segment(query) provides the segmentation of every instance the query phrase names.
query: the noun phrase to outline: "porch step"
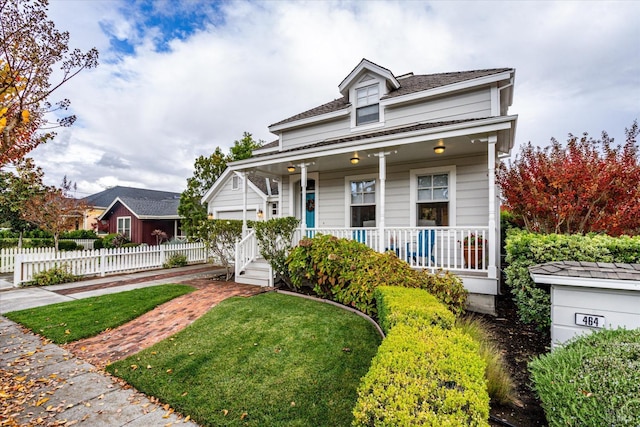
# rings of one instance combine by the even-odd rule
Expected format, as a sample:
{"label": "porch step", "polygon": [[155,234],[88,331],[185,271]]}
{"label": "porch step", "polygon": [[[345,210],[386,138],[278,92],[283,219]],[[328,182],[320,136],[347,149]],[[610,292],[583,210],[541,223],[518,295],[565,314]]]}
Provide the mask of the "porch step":
{"label": "porch step", "polygon": [[245,270],[235,277],[235,281],[238,283],[262,286],[270,286],[270,267],[268,263],[262,259],[260,259],[253,262],[246,267]]}

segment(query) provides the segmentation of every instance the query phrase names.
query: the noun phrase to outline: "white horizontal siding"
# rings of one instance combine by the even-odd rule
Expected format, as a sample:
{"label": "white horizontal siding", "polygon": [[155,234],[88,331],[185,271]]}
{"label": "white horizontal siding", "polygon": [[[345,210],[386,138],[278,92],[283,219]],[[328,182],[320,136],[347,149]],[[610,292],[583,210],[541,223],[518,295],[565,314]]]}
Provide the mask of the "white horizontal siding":
{"label": "white horizontal siding", "polygon": [[421,122],[445,121],[487,117],[491,117],[491,93],[489,88],[461,93],[433,99],[425,102],[415,103],[398,107],[387,107],[385,110],[385,127],[393,127],[413,124]]}
{"label": "white horizontal siding", "polygon": [[346,136],[350,135],[350,118],[347,116],[335,120],[313,126],[289,130],[282,133],[282,149],[285,150],[319,142],[327,139]]}
{"label": "white horizontal siding", "polygon": [[551,339],[554,347],[559,343],[563,343],[574,336],[586,333],[590,333],[595,329],[575,324],[575,314],[578,313],[605,316],[606,328],[626,327],[627,329],[640,328],[640,291],[629,291],[605,289],[583,288],[566,286],[552,285],[552,316]]}
{"label": "white horizontal siding", "polygon": [[[456,226],[479,225],[488,224],[488,181],[486,167],[486,155],[455,159],[457,195],[457,212],[452,213],[456,218]],[[320,173],[316,190],[316,206],[318,210],[317,227],[344,227],[346,223],[345,217],[348,213],[345,203],[345,194],[348,190],[345,186],[345,176],[357,175],[378,174],[378,167],[370,168],[352,168],[339,171]],[[387,165],[385,226],[392,227],[403,227],[410,226],[410,211],[416,208],[410,204],[409,171],[415,169],[445,166],[451,166],[451,161],[439,161],[435,162],[418,162]],[[288,209],[290,195],[288,181],[290,177],[283,179],[283,205],[287,207],[286,214],[290,216]],[[387,160],[393,160],[390,155]]]}
{"label": "white horizontal siding", "polygon": [[[230,174],[229,177],[219,190],[215,197],[209,204],[209,212],[214,212],[214,218],[218,216],[215,213],[222,211],[232,211],[242,209],[243,203],[243,198],[242,181],[240,181],[240,185],[238,189],[234,190],[232,187],[232,180]],[[264,209],[264,200],[254,191],[247,185],[247,208],[253,210]],[[255,220],[255,213],[251,216],[247,216],[249,220]]]}
{"label": "white horizontal siding", "polygon": [[484,224],[488,224],[488,199],[489,195],[488,186],[487,156],[475,156],[458,160],[456,173],[457,177],[457,219],[456,225],[461,226]]}

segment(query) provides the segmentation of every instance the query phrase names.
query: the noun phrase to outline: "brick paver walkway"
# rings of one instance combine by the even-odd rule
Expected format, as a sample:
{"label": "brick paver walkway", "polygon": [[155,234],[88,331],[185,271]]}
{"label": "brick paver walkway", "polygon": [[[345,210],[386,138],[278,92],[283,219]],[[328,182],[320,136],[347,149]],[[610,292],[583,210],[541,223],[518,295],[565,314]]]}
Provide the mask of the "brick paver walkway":
{"label": "brick paver walkway", "polygon": [[191,293],[178,297],[115,329],[104,332],[96,336],[71,343],[64,346],[68,351],[102,369],[108,364],[124,358],[156,343],[180,331],[205,313],[211,308],[223,300],[235,296],[251,296],[264,292],[264,288],[256,286],[239,284],[234,282],[222,282],[207,278],[184,281],[180,283],[189,284],[199,289]]}

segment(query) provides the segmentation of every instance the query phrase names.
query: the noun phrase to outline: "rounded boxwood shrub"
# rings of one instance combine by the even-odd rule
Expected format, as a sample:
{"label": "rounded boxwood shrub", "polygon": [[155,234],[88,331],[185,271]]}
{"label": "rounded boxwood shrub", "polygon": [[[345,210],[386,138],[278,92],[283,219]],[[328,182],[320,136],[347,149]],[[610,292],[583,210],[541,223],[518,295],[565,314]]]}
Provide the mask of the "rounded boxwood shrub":
{"label": "rounded boxwood shrub", "polygon": [[631,330],[619,329],[606,329],[575,338],[565,345],[535,359],[529,365],[534,389],[540,398],[549,426],[583,426],[587,427],[612,426],[639,426],[640,418],[640,329]]}
{"label": "rounded boxwood shrub", "polygon": [[58,243],[58,249],[61,250],[67,251],[78,250],[79,245],[75,242],[71,240],[59,240]]}

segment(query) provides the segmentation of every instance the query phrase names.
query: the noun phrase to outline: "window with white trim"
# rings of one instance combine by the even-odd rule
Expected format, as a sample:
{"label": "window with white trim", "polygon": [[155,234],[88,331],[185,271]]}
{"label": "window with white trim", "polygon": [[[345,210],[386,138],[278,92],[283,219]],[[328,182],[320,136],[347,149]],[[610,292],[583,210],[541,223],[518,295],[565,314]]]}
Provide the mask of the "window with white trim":
{"label": "window with white trim", "polygon": [[278,216],[278,204],[277,202],[273,202],[272,204],[271,202],[271,217],[274,218]]}
{"label": "window with white trim", "polygon": [[117,233],[124,235],[127,239],[131,239],[131,217],[118,217],[117,220]]}
{"label": "window with white trim", "polygon": [[376,214],[376,179],[366,179],[350,181],[350,214],[351,218],[350,223],[350,227],[356,227],[375,226]]}
{"label": "window with white trim", "polygon": [[356,125],[378,122],[380,118],[379,103],[379,84],[375,84],[360,89],[356,89]]}
{"label": "window with white trim", "polygon": [[232,177],[232,190],[238,190],[240,187],[240,177],[236,175],[235,175],[233,176]]}
{"label": "window with white trim", "polygon": [[418,226],[449,226],[449,173],[440,173],[438,174],[418,175],[416,189],[417,193],[416,198],[416,217]]}

